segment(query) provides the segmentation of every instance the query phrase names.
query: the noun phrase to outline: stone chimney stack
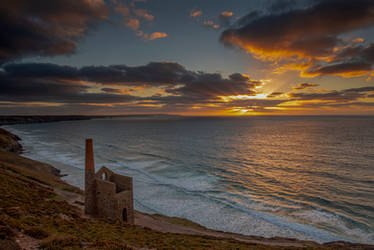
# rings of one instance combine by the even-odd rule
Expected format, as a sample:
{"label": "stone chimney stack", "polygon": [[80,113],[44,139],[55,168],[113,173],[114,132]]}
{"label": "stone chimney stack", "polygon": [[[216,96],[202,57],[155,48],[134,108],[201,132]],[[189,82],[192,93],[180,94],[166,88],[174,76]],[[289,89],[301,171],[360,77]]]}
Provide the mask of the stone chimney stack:
{"label": "stone chimney stack", "polygon": [[94,163],[93,144],[92,139],[86,139],[86,146],[85,151],[86,149],[85,160],[85,213],[91,215],[95,215],[96,213],[95,188],[96,190],[95,183],[95,168]]}

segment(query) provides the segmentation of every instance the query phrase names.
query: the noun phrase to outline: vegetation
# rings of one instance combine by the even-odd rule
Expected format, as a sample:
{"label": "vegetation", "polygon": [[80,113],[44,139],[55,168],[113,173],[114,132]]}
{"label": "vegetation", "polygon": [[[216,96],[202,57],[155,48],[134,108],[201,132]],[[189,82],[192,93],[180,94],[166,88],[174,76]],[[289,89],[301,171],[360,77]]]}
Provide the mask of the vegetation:
{"label": "vegetation", "polygon": [[[59,177],[59,172],[53,167],[47,164],[25,158],[10,152],[9,147],[4,147],[0,152],[0,250],[14,250],[21,249],[19,244],[27,248],[29,244],[42,249],[136,249],[140,248],[163,249],[290,249],[290,247],[273,246],[246,243],[229,238],[218,238],[210,236],[165,233],[138,226],[129,225],[119,221],[111,221],[107,219],[97,219],[84,216],[80,208],[69,203],[66,196],[61,196],[64,192],[75,196],[84,194],[81,190],[62,181]],[[161,219],[173,224],[183,225],[192,228],[210,231],[199,225],[185,219],[152,214],[152,217]],[[370,249],[363,245],[344,242],[330,243],[322,245],[312,242],[308,245],[320,248],[340,249],[345,248]],[[7,143],[13,143],[17,138],[9,139],[7,134]],[[80,202],[75,201],[74,204],[79,204]]]}
{"label": "vegetation", "polygon": [[[47,172],[42,174],[31,171],[23,166],[24,158],[11,153],[0,152],[0,239],[3,244],[12,244],[20,233],[35,239],[42,249],[77,249],[81,248],[100,249],[130,249],[143,248],[170,249],[251,249],[268,249],[264,245],[248,244],[231,239],[226,239],[204,236],[198,236],[178,234],[164,233],[137,226],[133,226],[120,222],[115,222],[104,219],[93,219],[82,216],[81,211],[76,207],[71,205],[54,192],[55,187],[80,192],[67,184],[62,182],[55,176]],[[1,158],[5,154],[9,154],[6,158]],[[11,163],[9,159],[15,157]]]}

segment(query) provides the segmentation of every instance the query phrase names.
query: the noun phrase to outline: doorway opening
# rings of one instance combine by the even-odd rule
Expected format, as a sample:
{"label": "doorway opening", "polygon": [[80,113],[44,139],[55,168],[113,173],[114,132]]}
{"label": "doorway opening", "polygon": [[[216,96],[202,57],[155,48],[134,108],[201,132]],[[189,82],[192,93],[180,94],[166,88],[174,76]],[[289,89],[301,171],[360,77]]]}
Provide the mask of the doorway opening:
{"label": "doorway opening", "polygon": [[127,210],[125,207],[122,212],[122,217],[123,221],[127,222]]}

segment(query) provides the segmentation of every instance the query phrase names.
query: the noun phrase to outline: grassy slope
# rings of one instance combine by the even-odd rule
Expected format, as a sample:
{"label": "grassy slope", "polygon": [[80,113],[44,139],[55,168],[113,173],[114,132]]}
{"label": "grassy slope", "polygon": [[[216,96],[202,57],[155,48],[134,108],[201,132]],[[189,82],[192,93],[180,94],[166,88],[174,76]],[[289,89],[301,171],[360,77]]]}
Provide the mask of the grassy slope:
{"label": "grassy slope", "polygon": [[[89,218],[82,215],[82,211],[75,206],[69,204],[66,197],[57,194],[69,193],[84,194],[81,190],[62,181],[58,176],[58,171],[48,164],[32,160],[4,150],[9,150],[9,143],[13,144],[18,138],[11,138],[7,135],[5,143],[0,145],[0,250],[6,249],[10,250],[19,249],[16,239],[26,247],[29,241],[38,247],[46,249],[78,249],[82,248],[99,249],[125,249],[142,248],[165,249],[268,249],[271,247],[260,244],[250,244],[228,238],[219,238],[205,236],[165,233],[137,226],[133,226],[118,222],[113,222],[108,220]],[[346,249],[374,249],[370,246],[343,242],[336,242],[323,245],[315,243],[306,245],[319,248]],[[152,217],[161,219],[174,224],[184,225],[192,228],[205,229],[199,225],[184,219],[159,215],[152,215]],[[271,249],[290,249],[290,247],[273,247]]]}
{"label": "grassy slope", "polygon": [[141,247],[163,249],[267,249],[267,246],[243,243],[235,240],[210,237],[165,233],[155,231],[137,226],[132,226],[119,222],[113,222],[103,219],[83,218],[76,207],[71,205],[53,191],[53,187],[79,193],[81,191],[65,183],[55,176],[47,172],[43,173],[30,170],[29,166],[32,162],[34,166],[44,164],[24,158],[12,153],[0,151],[0,240],[14,240],[20,232],[30,236],[38,241],[41,247],[48,249],[78,249],[84,247],[96,249],[128,249]]}

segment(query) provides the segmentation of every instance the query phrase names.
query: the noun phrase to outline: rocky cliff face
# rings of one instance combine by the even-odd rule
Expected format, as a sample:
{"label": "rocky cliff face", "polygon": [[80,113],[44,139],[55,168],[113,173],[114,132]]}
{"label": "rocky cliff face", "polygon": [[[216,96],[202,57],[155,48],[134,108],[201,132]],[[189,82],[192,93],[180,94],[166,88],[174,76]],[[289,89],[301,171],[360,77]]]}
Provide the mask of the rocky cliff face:
{"label": "rocky cliff face", "polygon": [[22,150],[22,146],[18,141],[22,140],[17,136],[1,128],[0,129],[0,149],[10,152],[19,153],[21,153],[23,149]]}
{"label": "rocky cliff face", "polygon": [[[16,154],[21,154],[23,152],[23,148],[19,141],[21,140],[18,136],[11,133],[4,129],[0,128],[0,168],[4,164],[8,163],[17,164],[15,165],[21,164],[29,169],[33,171],[46,172],[56,176],[61,177],[60,170],[46,163],[39,162],[28,159]],[[14,152],[15,154],[10,154]]]}

